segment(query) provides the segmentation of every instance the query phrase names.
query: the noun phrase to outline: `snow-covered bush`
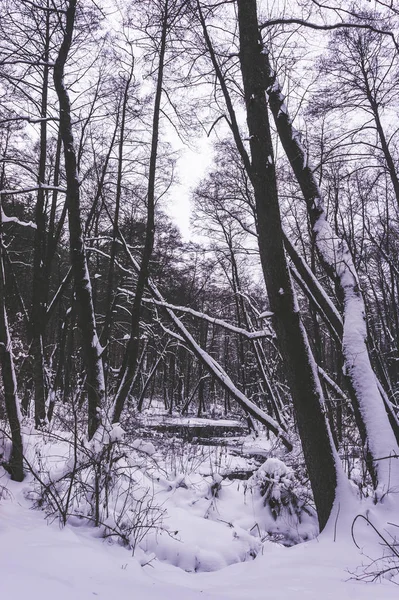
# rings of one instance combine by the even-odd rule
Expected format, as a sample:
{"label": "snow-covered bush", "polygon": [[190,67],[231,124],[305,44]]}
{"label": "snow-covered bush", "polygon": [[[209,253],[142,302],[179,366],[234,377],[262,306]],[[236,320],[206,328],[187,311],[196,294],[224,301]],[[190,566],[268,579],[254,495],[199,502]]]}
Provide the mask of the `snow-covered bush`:
{"label": "snow-covered bush", "polygon": [[[34,491],[30,491],[29,495],[38,507],[44,509],[50,518],[59,518],[62,523],[69,523],[89,522],[100,528],[104,537],[116,539],[129,547],[134,551],[139,543],[148,532],[161,526],[163,511],[156,503],[154,490],[148,468],[154,449],[152,445],[137,441],[131,445],[124,442],[122,428],[117,424],[98,430],[92,440],[62,433],[43,433],[36,446],[33,458],[28,463],[35,480]],[[54,462],[54,456],[58,456],[58,460]]]}
{"label": "snow-covered bush", "polygon": [[310,538],[317,534],[317,517],[313,508],[307,504],[306,498],[303,498],[295,488],[294,471],[278,458],[268,458],[247,482],[247,490],[254,495],[254,502],[262,503],[264,514],[260,517],[261,523],[257,526],[266,531],[270,539],[274,539],[286,545],[291,545]]}

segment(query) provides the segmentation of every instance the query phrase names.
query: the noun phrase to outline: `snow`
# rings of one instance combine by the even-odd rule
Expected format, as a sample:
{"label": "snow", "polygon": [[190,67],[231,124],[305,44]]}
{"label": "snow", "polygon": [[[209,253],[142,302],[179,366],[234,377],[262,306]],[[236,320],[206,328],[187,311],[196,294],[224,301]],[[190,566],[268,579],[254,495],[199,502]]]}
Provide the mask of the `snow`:
{"label": "snow", "polygon": [[189,572],[208,572],[221,569],[230,564],[243,561],[250,555],[251,549],[255,553],[258,549],[258,541],[249,533],[238,527],[228,527],[224,524],[198,516],[190,515],[188,511],[183,508],[176,507],[168,509],[168,516],[179,527],[173,533],[162,531],[158,533],[153,532],[146,538],[144,549],[156,554],[158,558]]}
{"label": "snow", "polygon": [[132,443],[132,447],[141,451],[142,452],[151,456],[156,453],[154,445],[150,442],[144,442],[143,440],[137,439]]}
{"label": "snow", "polygon": [[[24,227],[29,227],[35,229],[36,229],[36,224],[31,221],[27,222],[21,220],[16,217],[12,217],[8,216],[4,213],[3,209],[1,209],[1,217],[0,221],[3,223],[14,223]],[[5,191],[7,190],[3,190],[3,195]]]}
{"label": "snow", "polygon": [[[69,474],[79,465],[71,498],[67,523],[63,528],[52,510],[33,510],[33,503],[43,497],[38,481],[28,472],[24,483],[12,482],[0,466],[0,593],[6,600],[71,600],[84,600],[97,596],[107,600],[127,600],[132,598],[188,600],[202,598],[217,600],[286,599],[296,596],[296,600],[327,599],[390,600],[397,597],[397,587],[386,578],[380,584],[355,580],[355,574],[364,575],[364,569],[383,553],[381,539],[373,526],[387,538],[398,533],[389,523],[399,523],[396,499],[393,495],[377,506],[370,500],[360,502],[354,493],[339,494],[331,517],[322,535],[317,536],[317,520],[292,468],[273,453],[273,442],[263,435],[246,437],[243,445],[244,455],[237,455],[222,447],[200,448],[175,439],[156,448],[152,442],[136,439],[128,445],[123,427],[116,423],[98,431],[99,443],[82,439],[74,451],[74,434],[46,430],[38,432],[26,424],[23,432],[27,461],[36,471],[45,486],[50,482],[60,502],[65,504],[64,492],[70,485]],[[109,486],[100,505],[100,527],[92,526],[91,471],[87,466],[91,459],[106,462],[104,484]],[[265,454],[266,459],[248,481],[226,478],[226,473],[253,465],[250,452]],[[129,546],[119,543],[111,528],[118,528],[123,533],[129,518],[133,519]],[[280,542],[296,544],[300,540],[311,540],[286,548]],[[110,503],[105,511],[102,501],[106,497]],[[104,449],[107,437],[111,444],[108,450]],[[0,442],[7,450],[7,441]]]}
{"label": "snow", "polygon": [[163,425],[177,425],[187,427],[205,427],[214,426],[234,428],[235,427],[242,427],[242,421],[231,419],[216,419],[188,416],[188,417],[177,415],[170,416],[162,403],[162,409],[158,408],[154,400],[151,404],[150,410],[144,412],[137,417],[145,424],[158,423],[161,416]]}
{"label": "snow", "polygon": [[270,311],[265,311],[261,313],[258,316],[259,319],[270,318],[272,318],[274,315],[274,313]]}
{"label": "snow", "polygon": [[[228,388],[231,395],[249,414],[255,415],[258,420],[267,425],[270,430],[276,433],[283,442],[287,448],[291,449],[292,445],[289,438],[276,421],[245,396],[233,383],[231,379],[223,369],[196,341],[179,318],[175,314],[172,309],[168,308],[162,295],[157,288],[153,281],[149,278],[148,283],[148,288],[154,300],[158,301],[164,306],[171,320],[189,347],[206,368],[215,378],[221,384],[224,389]],[[121,240],[134,270],[138,273],[139,269],[138,263],[132,255],[122,235]]]}
{"label": "snow", "polygon": [[119,423],[114,423],[111,430],[109,434],[110,441],[113,442],[119,442],[123,440],[125,433],[125,432]]}
{"label": "snow", "polygon": [[[298,600],[354,600],[396,600],[398,591],[393,582],[369,583],[354,580],[352,575],[362,563],[369,563],[368,554],[373,554],[378,546],[371,529],[360,523],[357,539],[362,550],[356,548],[349,533],[352,514],[346,519],[340,518],[334,534],[334,523],[317,539],[288,549],[268,541],[255,560],[231,565],[216,571],[193,574],[184,571],[192,549],[199,541],[203,545],[197,553],[202,561],[212,567],[221,566],[217,548],[226,545],[229,552],[234,552],[236,541],[233,535],[221,534],[221,524],[197,518],[189,522],[183,511],[176,509],[176,518],[181,521],[181,530],[188,530],[185,544],[176,542],[175,551],[180,548],[181,568],[160,562],[151,556],[132,557],[131,553],[117,544],[110,544],[96,537],[96,530],[85,525],[60,527],[56,522],[46,522],[41,511],[32,511],[23,493],[25,485],[12,483],[3,476],[0,483],[10,491],[0,501],[0,583],[1,597],[10,600],[21,600],[28,598],[35,600],[86,600],[98,596],[104,600],[142,598],[149,600],[192,600],[201,598],[217,600],[286,600],[294,597]],[[377,507],[369,510],[370,519],[378,518]],[[200,540],[195,537],[201,529],[203,536]]]}

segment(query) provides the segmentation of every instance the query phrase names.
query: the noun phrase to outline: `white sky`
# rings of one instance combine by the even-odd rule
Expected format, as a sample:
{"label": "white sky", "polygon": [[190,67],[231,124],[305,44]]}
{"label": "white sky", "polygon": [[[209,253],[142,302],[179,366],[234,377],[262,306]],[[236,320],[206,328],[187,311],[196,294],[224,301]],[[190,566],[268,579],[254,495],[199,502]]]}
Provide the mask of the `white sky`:
{"label": "white sky", "polygon": [[181,153],[177,163],[177,179],[179,183],[174,184],[171,195],[172,199],[167,208],[168,213],[180,230],[184,239],[188,241],[191,237],[190,223],[191,209],[191,197],[193,189],[198,185],[200,181],[207,173],[212,163],[213,154],[212,141],[204,135],[195,144],[195,149],[184,146],[180,141],[180,146],[177,146]]}

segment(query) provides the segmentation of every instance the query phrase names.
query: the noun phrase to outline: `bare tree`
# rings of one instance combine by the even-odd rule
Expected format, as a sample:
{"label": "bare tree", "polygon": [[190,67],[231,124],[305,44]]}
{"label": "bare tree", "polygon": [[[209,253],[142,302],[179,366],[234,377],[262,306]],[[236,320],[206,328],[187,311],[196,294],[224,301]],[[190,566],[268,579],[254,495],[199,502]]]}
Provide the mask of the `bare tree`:
{"label": "bare tree", "polygon": [[[21,431],[19,401],[17,393],[17,385],[14,364],[12,346],[8,323],[7,312],[5,301],[6,297],[6,283],[4,263],[3,223],[4,215],[2,204],[2,197],[0,194],[0,361],[4,391],[5,404],[7,417],[9,425],[12,445],[7,467],[13,480],[22,481],[24,477],[23,466],[23,445]],[[5,183],[4,164],[0,176],[0,191],[4,191]]]}
{"label": "bare tree", "polygon": [[157,73],[156,91],[154,102],[151,145],[148,177],[147,200],[147,218],[144,247],[138,275],[134,300],[131,313],[131,331],[121,368],[117,392],[115,398],[112,418],[113,422],[118,422],[120,418],[126,399],[130,392],[137,364],[139,354],[140,332],[140,320],[142,300],[149,275],[150,261],[153,250],[154,242],[155,221],[156,181],[159,135],[159,126],[166,50],[168,33],[173,22],[179,12],[179,4],[170,0],[163,0],[158,7],[161,32]]}
{"label": "bare tree", "polygon": [[68,92],[65,82],[65,68],[72,43],[75,19],[77,0],[68,0],[64,24],[64,35],[54,67],[54,83],[59,102],[60,134],[63,144],[67,190],[66,197],[68,212],[70,247],[78,321],[82,337],[82,346],[87,374],[86,385],[88,397],[88,432],[91,439],[101,422],[101,409],[104,405],[105,395],[105,386],[102,359],[102,349],[98,338],[90,277],[87,263],[81,212],[80,193],[80,186],[77,165],[77,159],[72,127],[71,106]]}

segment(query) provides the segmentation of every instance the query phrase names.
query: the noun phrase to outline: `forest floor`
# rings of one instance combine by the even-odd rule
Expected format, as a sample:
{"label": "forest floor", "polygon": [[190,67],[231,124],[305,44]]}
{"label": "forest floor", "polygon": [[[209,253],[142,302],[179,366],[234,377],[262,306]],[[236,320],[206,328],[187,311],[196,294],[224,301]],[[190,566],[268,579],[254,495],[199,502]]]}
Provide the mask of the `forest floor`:
{"label": "forest floor", "polygon": [[[41,510],[33,509],[34,501],[38,501],[37,483],[30,473],[22,484],[13,482],[0,469],[0,597],[9,600],[87,600],[96,596],[107,600],[141,598],[145,600],[238,599],[289,599],[390,600],[398,597],[398,563],[392,558],[379,559],[387,551],[377,531],[392,541],[385,529],[387,522],[398,523],[398,510],[393,500],[377,507],[368,501],[353,500],[351,506],[340,507],[323,533],[317,536],[313,514],[305,514],[302,525],[294,524],[298,538],[310,540],[288,547],[276,542],[292,534],[293,524],[273,519],[256,491],[248,492],[248,482],[223,477],[233,471],[255,470],[257,466],[251,457],[249,437],[242,443],[240,452],[214,447],[195,449],[186,440],[183,444],[184,452],[178,452],[179,442],[173,437],[161,460],[149,441],[143,441],[139,452],[158,465],[158,471],[152,470],[153,492],[159,517],[140,537],[136,532],[137,544],[135,553],[115,541],[114,535],[106,537],[107,527],[94,528],[81,514],[62,527],[48,506]],[[42,436],[25,429],[25,442],[31,462],[40,453],[41,478],[52,464],[53,477],[65,460],[68,445],[59,434],[55,439],[47,435]],[[268,440],[252,442],[252,451],[258,458],[270,444]],[[374,582],[363,580],[366,575],[387,568],[391,570]],[[357,547],[350,532],[353,521],[357,514],[365,514],[376,530],[362,518],[358,519],[354,528]],[[113,523],[120,523],[116,515],[121,495],[120,490],[113,506]],[[113,488],[119,485],[114,479]]]}

